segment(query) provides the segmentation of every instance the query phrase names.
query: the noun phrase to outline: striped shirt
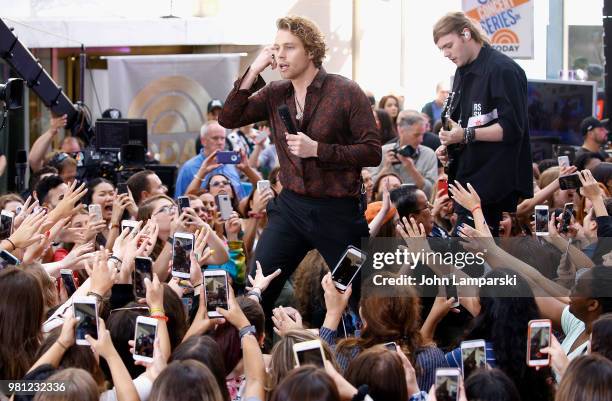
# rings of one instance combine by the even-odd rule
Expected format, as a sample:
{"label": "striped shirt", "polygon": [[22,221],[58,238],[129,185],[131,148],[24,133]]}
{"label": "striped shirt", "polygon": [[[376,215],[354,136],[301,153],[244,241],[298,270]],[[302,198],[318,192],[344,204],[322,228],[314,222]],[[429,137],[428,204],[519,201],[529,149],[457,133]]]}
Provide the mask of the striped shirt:
{"label": "striped shirt", "polygon": [[[417,375],[417,382],[420,389],[425,390],[429,389],[435,382],[435,373],[437,368],[449,367],[444,357],[444,353],[437,347],[425,347],[416,351],[416,362],[420,369],[420,374]],[[362,350],[360,347],[354,347],[347,353],[336,353],[336,359],[342,371],[345,371],[352,360],[357,357]],[[321,327],[319,333],[320,338],[326,342],[335,351],[336,330],[332,330],[325,327]]]}

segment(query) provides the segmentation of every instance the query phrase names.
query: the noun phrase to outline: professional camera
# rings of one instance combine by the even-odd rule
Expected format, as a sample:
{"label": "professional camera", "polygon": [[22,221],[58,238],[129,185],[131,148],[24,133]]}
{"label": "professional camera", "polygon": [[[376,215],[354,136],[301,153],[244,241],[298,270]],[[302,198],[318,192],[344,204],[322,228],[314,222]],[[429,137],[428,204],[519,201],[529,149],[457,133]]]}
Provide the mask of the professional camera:
{"label": "professional camera", "polygon": [[23,107],[23,96],[24,92],[23,81],[22,79],[14,78],[9,78],[5,84],[0,84],[0,101],[3,101],[5,104],[7,109],[12,110],[19,109]]}
{"label": "professional camera", "polygon": [[[401,147],[397,144],[392,150],[396,157],[397,157],[398,154],[404,157],[412,158],[416,160],[418,156],[418,152],[416,149],[409,145],[404,145],[406,146]],[[399,161],[392,163],[394,164],[398,164],[402,163],[398,160]]]}

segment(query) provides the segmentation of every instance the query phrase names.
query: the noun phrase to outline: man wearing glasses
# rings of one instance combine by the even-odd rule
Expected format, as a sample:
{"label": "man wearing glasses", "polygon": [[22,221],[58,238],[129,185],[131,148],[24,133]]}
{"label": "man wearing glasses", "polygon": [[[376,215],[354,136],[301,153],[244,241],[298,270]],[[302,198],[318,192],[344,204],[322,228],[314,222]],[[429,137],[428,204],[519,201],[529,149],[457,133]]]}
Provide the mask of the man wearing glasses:
{"label": "man wearing glasses", "polygon": [[[209,179],[215,174],[222,174],[226,176],[230,179],[232,185],[236,190],[237,196],[241,199],[249,194],[242,188],[240,178],[240,169],[251,180],[257,182],[259,177],[248,165],[248,163],[241,163],[237,165],[231,164],[218,164],[216,157],[216,153],[225,149],[226,139],[226,134],[225,129],[214,120],[202,126],[200,134],[200,139],[203,146],[199,154],[186,162],[184,164],[179,171],[175,189],[175,197],[181,196],[187,192],[188,187],[195,181],[202,187],[206,186]],[[244,161],[246,157],[242,155]]]}

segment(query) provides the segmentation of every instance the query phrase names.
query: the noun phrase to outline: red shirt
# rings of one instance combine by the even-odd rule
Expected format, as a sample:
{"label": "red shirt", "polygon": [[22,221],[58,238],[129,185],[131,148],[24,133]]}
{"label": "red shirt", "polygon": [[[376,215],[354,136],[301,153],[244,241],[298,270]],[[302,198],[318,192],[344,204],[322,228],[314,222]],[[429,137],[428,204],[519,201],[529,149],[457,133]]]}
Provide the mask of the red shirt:
{"label": "red shirt", "polygon": [[287,104],[293,119],[296,114],[293,87],[290,80],[275,81],[266,85],[262,77],[258,76],[256,81],[250,89],[239,89],[243,78],[236,81],[233,89],[228,96],[219,118],[219,123],[225,128],[236,128],[260,121],[269,120],[280,164],[280,179],[283,187],[302,195],[319,198],[359,197],[362,167],[379,166],[381,159],[381,144],[370,104],[362,89],[353,81],[339,75],[326,73],[325,69],[321,68],[308,88],[304,108],[304,115],[301,122],[294,120],[298,130],[318,142],[317,158],[301,158],[290,154],[284,135],[286,131],[277,110],[280,105]]}

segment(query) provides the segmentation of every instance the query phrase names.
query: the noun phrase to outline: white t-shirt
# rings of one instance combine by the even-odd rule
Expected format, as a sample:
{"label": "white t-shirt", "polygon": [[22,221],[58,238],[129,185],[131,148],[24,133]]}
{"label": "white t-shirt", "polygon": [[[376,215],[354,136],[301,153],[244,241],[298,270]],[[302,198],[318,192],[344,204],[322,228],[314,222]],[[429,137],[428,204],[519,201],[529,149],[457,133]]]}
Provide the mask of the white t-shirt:
{"label": "white t-shirt", "polygon": [[569,306],[566,306],[563,311],[561,319],[561,327],[566,336],[561,345],[567,356],[571,360],[578,356],[585,354],[589,344],[588,340],[574,349],[571,353],[569,351],[576,340],[585,330],[585,324],[569,311]]}

